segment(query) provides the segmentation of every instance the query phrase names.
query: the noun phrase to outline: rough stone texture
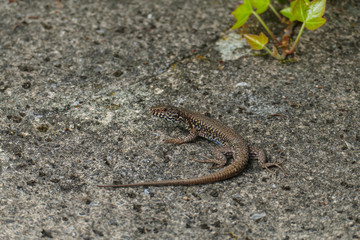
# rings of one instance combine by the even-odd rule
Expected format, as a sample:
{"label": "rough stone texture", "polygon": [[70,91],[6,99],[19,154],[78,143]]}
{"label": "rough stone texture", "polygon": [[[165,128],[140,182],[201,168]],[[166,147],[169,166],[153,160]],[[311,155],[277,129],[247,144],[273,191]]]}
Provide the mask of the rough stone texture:
{"label": "rough stone texture", "polygon": [[[360,239],[360,93],[360,17],[360,1],[328,1],[325,17],[328,22],[315,32],[305,31],[297,52],[298,62],[282,64],[269,57],[246,56],[234,61],[222,61],[215,45],[234,23],[231,13],[240,1],[15,1],[0,2],[0,239],[37,239],[41,238],[70,239],[231,239]],[[191,187],[158,187],[118,189],[100,189],[97,184],[192,177],[209,173],[208,165],[187,160],[198,155],[209,155],[214,144],[202,139],[192,144],[174,146],[161,142],[164,138],[186,134],[181,127],[161,122],[147,114],[148,107],[160,103],[170,104],[209,114],[235,129],[250,142],[265,148],[274,161],[287,158],[283,165],[291,176],[285,177],[277,168],[275,176],[261,169],[253,161],[241,175],[225,182]],[[263,15],[273,28],[278,25],[270,13]],[[285,118],[268,116],[281,113]],[[255,25],[251,30],[262,30]]]}

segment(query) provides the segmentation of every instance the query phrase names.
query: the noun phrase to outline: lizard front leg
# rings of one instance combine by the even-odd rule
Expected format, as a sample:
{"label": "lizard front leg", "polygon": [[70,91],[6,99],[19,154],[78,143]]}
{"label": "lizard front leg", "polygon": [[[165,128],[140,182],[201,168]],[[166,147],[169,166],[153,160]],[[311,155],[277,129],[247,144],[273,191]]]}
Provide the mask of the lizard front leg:
{"label": "lizard front leg", "polygon": [[163,140],[168,143],[179,144],[187,143],[192,141],[195,140],[198,135],[197,131],[194,128],[190,130],[190,134],[183,138],[174,138]]}

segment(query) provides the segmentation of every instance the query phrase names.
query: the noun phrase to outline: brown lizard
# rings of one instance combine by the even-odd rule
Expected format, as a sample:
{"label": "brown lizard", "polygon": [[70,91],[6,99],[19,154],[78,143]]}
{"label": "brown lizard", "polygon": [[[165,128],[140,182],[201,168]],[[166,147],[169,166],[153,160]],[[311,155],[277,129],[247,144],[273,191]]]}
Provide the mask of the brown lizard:
{"label": "brown lizard", "polygon": [[181,144],[193,141],[198,136],[203,137],[216,143],[221,146],[214,149],[212,153],[215,159],[208,159],[204,161],[196,160],[194,161],[205,162],[210,162],[222,167],[227,163],[225,154],[231,154],[234,160],[231,164],[214,173],[200,177],[187,179],[156,181],[114,185],[99,185],[99,187],[124,187],[147,186],[181,185],[190,185],[210,183],[228,179],[241,173],[247,164],[249,157],[258,159],[259,166],[271,172],[268,168],[274,166],[280,168],[286,176],[285,172],[278,163],[265,163],[266,159],[266,155],[263,150],[255,147],[249,147],[243,138],[230,128],[222,124],[218,121],[201,114],[189,111],[185,109],[169,106],[158,106],[150,108],[150,112],[155,116],[176,122],[181,122],[185,123],[187,128],[190,132],[188,136],[181,138],[167,139],[166,142],[176,144]]}

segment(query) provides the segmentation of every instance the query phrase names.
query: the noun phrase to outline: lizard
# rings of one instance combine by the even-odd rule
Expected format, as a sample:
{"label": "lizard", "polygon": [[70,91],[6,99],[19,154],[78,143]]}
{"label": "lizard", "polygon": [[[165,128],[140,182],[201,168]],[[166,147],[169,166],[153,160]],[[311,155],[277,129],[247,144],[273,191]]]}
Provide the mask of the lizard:
{"label": "lizard", "polygon": [[[190,185],[211,183],[231,178],[241,173],[247,165],[249,158],[257,158],[260,167],[264,168],[273,173],[269,168],[274,166],[279,168],[285,175],[287,175],[279,163],[266,163],[266,155],[263,149],[255,147],[250,147],[244,139],[232,129],[224,125],[218,121],[204,115],[184,109],[184,108],[163,105],[161,106],[155,106],[150,108],[150,113],[155,116],[171,121],[185,123],[186,127],[190,133],[185,137],[166,139],[166,143],[181,144],[190,142],[194,140],[198,137],[203,137],[220,145],[213,150],[212,154],[216,159],[205,158],[208,160],[199,160],[191,159],[200,162],[210,162],[215,164],[219,167],[224,167],[217,172],[196,178],[172,180],[154,181],[115,185],[98,185],[98,187],[132,187],[141,186]],[[226,155],[230,154],[233,156],[233,162],[224,168],[227,160]]]}

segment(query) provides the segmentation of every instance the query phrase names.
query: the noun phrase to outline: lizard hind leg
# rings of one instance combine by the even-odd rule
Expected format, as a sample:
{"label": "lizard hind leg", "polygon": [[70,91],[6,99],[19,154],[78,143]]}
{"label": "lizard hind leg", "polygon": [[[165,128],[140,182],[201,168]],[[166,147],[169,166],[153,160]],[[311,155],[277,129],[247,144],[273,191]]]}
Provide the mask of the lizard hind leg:
{"label": "lizard hind leg", "polygon": [[261,168],[265,168],[269,172],[274,174],[275,173],[268,168],[270,167],[278,167],[287,177],[288,175],[280,165],[281,164],[285,161],[285,158],[282,162],[278,163],[271,163],[273,162],[266,163],[266,154],[264,150],[253,146],[249,148],[250,152],[249,153],[249,157],[252,159],[257,159],[258,161],[258,163]]}
{"label": "lizard hind leg", "polygon": [[213,166],[209,168],[219,168],[224,167],[227,162],[227,159],[225,155],[226,154],[229,152],[228,149],[224,149],[224,147],[219,147],[214,149],[213,148],[212,155],[215,157],[213,158],[209,158],[205,156],[200,155],[200,157],[207,159],[205,160],[201,160],[192,158],[190,159],[197,162],[206,163],[213,163]]}

